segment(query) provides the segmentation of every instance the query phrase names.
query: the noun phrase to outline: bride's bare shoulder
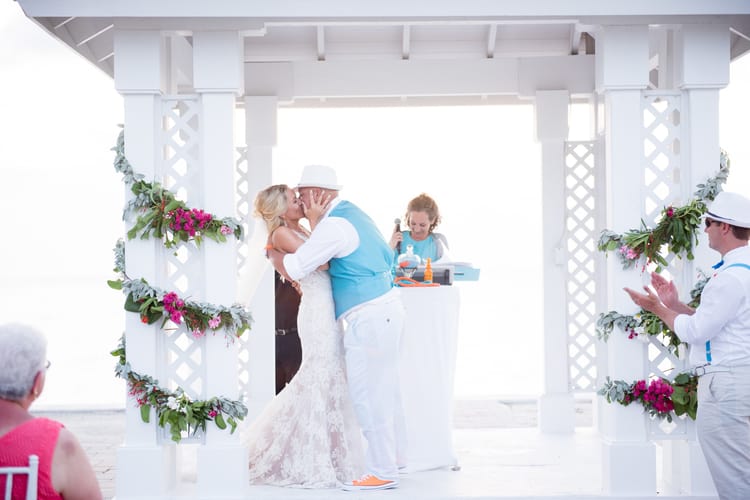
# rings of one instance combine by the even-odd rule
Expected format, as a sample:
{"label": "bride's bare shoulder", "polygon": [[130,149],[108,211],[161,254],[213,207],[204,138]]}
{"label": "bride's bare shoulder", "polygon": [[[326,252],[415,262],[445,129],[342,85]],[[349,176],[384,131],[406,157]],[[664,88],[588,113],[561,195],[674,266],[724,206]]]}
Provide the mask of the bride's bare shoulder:
{"label": "bride's bare shoulder", "polygon": [[293,253],[304,241],[291,229],[285,226],[281,226],[274,231],[271,236],[271,242],[274,247],[287,253]]}

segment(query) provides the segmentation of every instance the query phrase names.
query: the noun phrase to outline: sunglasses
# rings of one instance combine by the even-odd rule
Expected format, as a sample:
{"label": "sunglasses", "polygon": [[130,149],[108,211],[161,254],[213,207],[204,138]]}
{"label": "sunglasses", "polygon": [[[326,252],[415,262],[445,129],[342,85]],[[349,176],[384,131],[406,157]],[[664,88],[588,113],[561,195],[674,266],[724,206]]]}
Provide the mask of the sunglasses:
{"label": "sunglasses", "polygon": [[722,222],[707,218],[705,220],[705,227],[708,228],[714,223],[719,224]]}

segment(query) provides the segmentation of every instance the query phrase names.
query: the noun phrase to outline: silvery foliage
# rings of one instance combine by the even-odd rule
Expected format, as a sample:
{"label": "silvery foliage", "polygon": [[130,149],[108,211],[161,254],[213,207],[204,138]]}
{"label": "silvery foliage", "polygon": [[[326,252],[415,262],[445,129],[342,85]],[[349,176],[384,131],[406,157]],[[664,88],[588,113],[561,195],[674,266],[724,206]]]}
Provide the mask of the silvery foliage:
{"label": "silvery foliage", "polygon": [[627,315],[621,314],[615,311],[611,311],[606,314],[601,314],[597,320],[596,329],[597,337],[601,340],[607,341],[615,326],[627,332],[640,326],[640,322],[632,315]]}
{"label": "silvery foliage", "polygon": [[123,174],[123,181],[129,186],[135,182],[143,179],[144,175],[135,173],[131,165],[127,159],[124,152],[124,128],[118,135],[116,146],[111,149],[116,152],[114,163],[115,170]]}
{"label": "silvery foliage", "polygon": [[608,403],[615,402],[622,403],[630,389],[630,384],[627,383],[621,380],[612,381],[608,375],[604,384],[597,394],[605,396]]}
{"label": "silvery foliage", "polygon": [[125,270],[125,245],[124,241],[121,237],[117,242],[113,252],[115,255],[115,266],[114,270],[119,273],[124,274]]}
{"label": "silvery foliage", "polygon": [[[125,155],[124,146],[125,142],[124,137],[124,128],[118,135],[116,146],[111,149],[116,153],[113,165],[116,171],[123,174],[123,180],[127,186],[131,186],[136,182],[144,179],[145,175],[136,173],[127,159]],[[128,202],[123,213],[123,220],[135,209],[141,206],[147,206],[149,201],[142,196],[137,196]]]}
{"label": "silvery foliage", "polygon": [[697,185],[698,188],[694,194],[699,199],[713,201],[718,194],[718,193],[722,191],[722,186],[727,180],[730,166],[730,162],[727,154],[725,151],[721,151],[720,156],[720,166],[719,171],[714,177],[707,180],[705,184],[702,183]]}

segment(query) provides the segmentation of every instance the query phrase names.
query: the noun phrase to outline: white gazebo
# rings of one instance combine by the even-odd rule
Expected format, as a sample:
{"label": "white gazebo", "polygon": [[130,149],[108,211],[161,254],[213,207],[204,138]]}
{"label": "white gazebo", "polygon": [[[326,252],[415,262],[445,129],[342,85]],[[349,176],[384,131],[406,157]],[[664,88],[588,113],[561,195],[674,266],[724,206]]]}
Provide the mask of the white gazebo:
{"label": "white gazebo", "polygon": [[[127,157],[137,173],[164,183],[184,200],[209,212],[247,220],[249,238],[235,245],[207,241],[198,249],[188,246],[166,251],[156,240],[126,241],[127,274],[211,303],[229,305],[237,299],[238,277],[260,269],[248,199],[271,182],[277,111],[283,107],[369,105],[535,103],[536,133],[542,152],[545,376],[538,419],[541,434],[574,434],[574,394],[599,387],[605,375],[628,380],[646,377],[683,362],[654,347],[615,335],[604,345],[593,332],[598,312],[630,307],[621,289],[631,281],[614,259],[605,260],[595,247],[602,228],[629,229],[638,218],[652,224],[663,205],[688,199],[696,185],[716,173],[719,156],[719,91],[728,84],[730,62],[750,49],[750,3],[746,0],[632,0],[627,2],[527,0],[523,2],[500,0],[347,2],[342,0],[290,1],[17,0],[27,16],[111,77],[124,102]],[[182,329],[165,336],[130,313],[126,325],[128,360],[135,371],[149,374],[198,398],[245,393],[252,418],[273,393],[273,292],[271,271],[264,266],[250,305],[255,320],[252,335],[228,346],[222,335],[195,341]],[[176,446],[158,425],[143,423],[137,407],[128,404],[126,440],[118,452],[116,489],[118,500],[186,496],[201,498],[246,498],[247,491],[245,452],[237,436],[211,426],[200,436]],[[602,496],[649,497],[657,492],[656,442],[662,442],[662,473],[685,496],[715,496],[690,420],[681,419],[668,426],[649,419],[639,408],[603,404],[598,411],[598,429],[601,440]],[[588,141],[568,141],[568,119],[570,102],[588,102],[596,126]],[[178,446],[197,446],[197,477],[190,493],[180,493]],[[245,116],[245,142],[236,144],[234,131],[237,109]],[[678,270],[684,278],[693,275],[691,262]]]}

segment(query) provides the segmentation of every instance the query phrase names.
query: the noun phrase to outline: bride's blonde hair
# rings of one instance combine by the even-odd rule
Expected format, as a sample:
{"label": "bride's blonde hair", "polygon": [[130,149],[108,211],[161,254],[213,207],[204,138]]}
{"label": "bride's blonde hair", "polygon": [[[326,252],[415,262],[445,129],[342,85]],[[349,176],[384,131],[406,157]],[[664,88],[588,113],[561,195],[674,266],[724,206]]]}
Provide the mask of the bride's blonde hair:
{"label": "bride's blonde hair", "polygon": [[285,224],[281,216],[287,211],[288,205],[286,192],[288,188],[287,184],[278,184],[270,186],[259,192],[256,196],[254,203],[254,215],[263,219],[266,224],[269,235],[277,228]]}

